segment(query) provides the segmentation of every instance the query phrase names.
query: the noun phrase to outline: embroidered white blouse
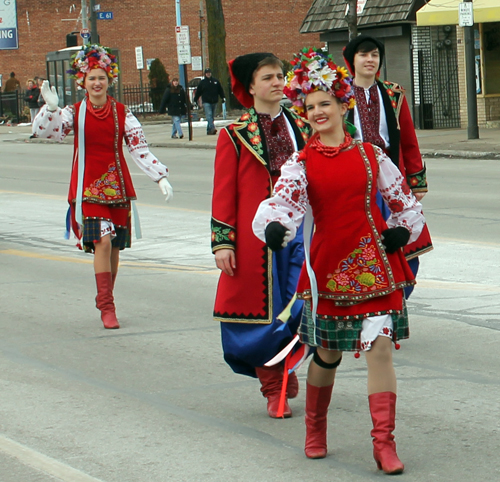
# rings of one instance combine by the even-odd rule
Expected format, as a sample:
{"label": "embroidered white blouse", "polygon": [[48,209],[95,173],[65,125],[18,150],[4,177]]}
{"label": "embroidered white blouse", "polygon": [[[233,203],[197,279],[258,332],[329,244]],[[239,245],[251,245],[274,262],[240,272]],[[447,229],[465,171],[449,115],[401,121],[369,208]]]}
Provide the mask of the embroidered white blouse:
{"label": "embroidered white blouse", "polygon": [[[144,173],[146,173],[152,180],[157,181],[169,175],[168,168],[160,162],[149,150],[144,132],[140,123],[127,107],[126,112],[124,131],[124,135],[127,140],[127,148],[134,161]],[[52,112],[48,110],[46,105],[44,105],[34,120],[32,129],[34,134],[38,137],[52,139],[58,142],[62,142],[69,133],[73,130],[75,110],[73,106],[67,106],[62,109],[58,107],[56,111]]]}

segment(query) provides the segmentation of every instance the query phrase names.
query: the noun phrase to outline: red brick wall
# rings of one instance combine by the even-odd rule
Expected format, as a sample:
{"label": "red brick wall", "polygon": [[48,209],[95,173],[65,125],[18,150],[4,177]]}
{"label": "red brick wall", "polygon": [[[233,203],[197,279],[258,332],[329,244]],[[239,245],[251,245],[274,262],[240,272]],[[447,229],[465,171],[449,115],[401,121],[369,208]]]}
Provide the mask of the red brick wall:
{"label": "red brick wall", "polygon": [[[96,0],[101,6],[101,10],[113,12],[114,20],[97,20],[101,44],[120,49],[122,79],[124,84],[139,84],[139,76],[135,62],[135,46],[143,46],[144,58],[160,58],[170,75],[177,75],[178,71],[175,37],[175,2],[155,0]],[[313,0],[282,0],[278,2],[265,0],[222,0],[226,24],[226,47],[228,60],[238,55],[255,51],[271,51],[282,59],[291,60],[293,53],[307,45],[321,46],[318,34],[299,35],[299,28]],[[66,47],[66,34],[81,30],[81,23],[77,21],[81,4],[80,0],[17,0],[19,50],[0,50],[0,69],[4,83],[12,70],[22,84],[36,75],[45,76],[45,53]],[[190,35],[192,55],[201,55],[201,43],[198,37],[200,0],[181,0],[182,24],[190,26]],[[200,76],[202,72],[192,72],[188,65],[188,77]],[[147,72],[143,71],[143,79],[146,80]]]}

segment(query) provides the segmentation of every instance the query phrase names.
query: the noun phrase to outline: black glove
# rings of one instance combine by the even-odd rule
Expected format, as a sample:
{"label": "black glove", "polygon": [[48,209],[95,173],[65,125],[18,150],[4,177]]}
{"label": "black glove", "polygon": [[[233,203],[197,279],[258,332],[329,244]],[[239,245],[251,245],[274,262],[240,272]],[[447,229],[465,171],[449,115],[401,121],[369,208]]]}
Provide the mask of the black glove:
{"label": "black glove", "polygon": [[391,254],[395,252],[399,249],[403,247],[407,244],[410,237],[410,232],[405,228],[400,226],[400,227],[386,229],[386,230],[382,232],[383,240],[383,244],[386,252]]}
{"label": "black glove", "polygon": [[272,222],[268,224],[265,230],[265,237],[267,246],[273,251],[277,251],[282,249],[285,236],[288,230],[278,222]]}

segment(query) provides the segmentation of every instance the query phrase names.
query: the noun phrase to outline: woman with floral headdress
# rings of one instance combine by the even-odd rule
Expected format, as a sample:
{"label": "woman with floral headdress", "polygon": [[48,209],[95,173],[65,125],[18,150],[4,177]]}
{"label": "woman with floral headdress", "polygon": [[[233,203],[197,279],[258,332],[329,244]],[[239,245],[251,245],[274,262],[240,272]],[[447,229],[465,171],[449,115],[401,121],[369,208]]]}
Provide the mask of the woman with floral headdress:
{"label": "woman with floral headdress", "polygon": [[[100,310],[102,323],[107,330],[119,328],[113,297],[113,289],[118,270],[120,250],[130,246],[131,222],[131,213],[136,196],[129,170],[122,151],[123,139],[132,157],[139,167],[152,179],[157,182],[168,202],[174,194],[167,179],[168,169],[149,151],[141,125],[128,109],[107,94],[108,87],[118,81],[118,66],[115,57],[108,48],[96,44],[84,46],[73,58],[72,68],[68,72],[76,81],[79,89],[86,89],[86,96],[82,101],[61,109],[55,87],[50,87],[48,81],[43,82],[41,92],[46,103],[42,108],[33,125],[33,134],[61,142],[72,129],[75,134],[73,163],[68,198],[71,215],[71,225],[84,250],[94,253],[94,268],[97,287],[96,307]],[[136,235],[141,236],[136,223]]]}
{"label": "woman with floral headdress", "polygon": [[[401,249],[405,244],[418,236],[425,222],[419,205],[401,174],[379,147],[353,140],[347,130],[343,117],[354,104],[351,79],[345,69],[336,65],[330,56],[317,49],[304,49],[292,62],[293,70],[288,73],[285,93],[299,112],[306,116],[315,132],[304,149],[294,154],[283,167],[272,197],[261,203],[253,223],[254,233],[273,250],[279,250],[294,236],[303,220],[306,259],[297,287],[298,298],[306,301],[298,334],[302,342],[316,348],[307,376],[305,453],[308,458],[324,458],[327,453],[327,413],[336,372],[344,351],[364,352],[367,360],[369,405],[373,424],[374,457],[379,468],[390,474],[401,473],[404,467],[397,455],[392,431],[395,427],[396,381],[392,358],[392,341],[409,337],[408,322],[403,302],[403,288],[415,282]],[[393,212],[386,223],[376,203],[377,187]]]}

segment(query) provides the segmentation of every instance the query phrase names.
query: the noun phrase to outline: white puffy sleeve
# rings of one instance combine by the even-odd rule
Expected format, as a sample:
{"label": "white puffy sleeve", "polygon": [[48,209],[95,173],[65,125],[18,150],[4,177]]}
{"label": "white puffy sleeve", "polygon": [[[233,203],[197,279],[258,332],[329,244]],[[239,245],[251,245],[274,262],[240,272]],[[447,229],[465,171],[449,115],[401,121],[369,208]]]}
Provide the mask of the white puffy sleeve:
{"label": "white puffy sleeve", "polygon": [[422,210],[422,206],[416,199],[408,185],[404,177],[392,161],[380,148],[373,146],[378,160],[379,168],[377,182],[378,188],[385,202],[391,211],[391,215],[387,221],[388,228],[402,226],[409,230],[411,234],[409,243],[414,242],[420,234],[425,224],[425,219]]}
{"label": "white puffy sleeve", "polygon": [[252,225],[254,233],[258,238],[265,242],[265,230],[268,224],[276,220],[291,232],[291,239],[295,238],[298,227],[300,226],[308,206],[307,181],[304,163],[300,156],[300,152],[295,152],[281,168],[281,175],[275,185],[272,197],[263,201],[260,205],[257,211]]}
{"label": "white puffy sleeve", "polygon": [[61,143],[67,135],[73,130],[73,123],[75,111],[73,106],[67,106],[62,109],[58,107],[56,111],[50,112],[45,104],[33,121],[32,128],[32,132],[36,137],[52,139]]}
{"label": "white puffy sleeve", "polygon": [[129,109],[126,109],[125,128],[125,140],[129,151],[133,159],[143,172],[145,172],[152,180],[157,181],[169,175],[168,168],[159,161],[150,151],[147,144],[144,132],[141,125],[138,120]]}

